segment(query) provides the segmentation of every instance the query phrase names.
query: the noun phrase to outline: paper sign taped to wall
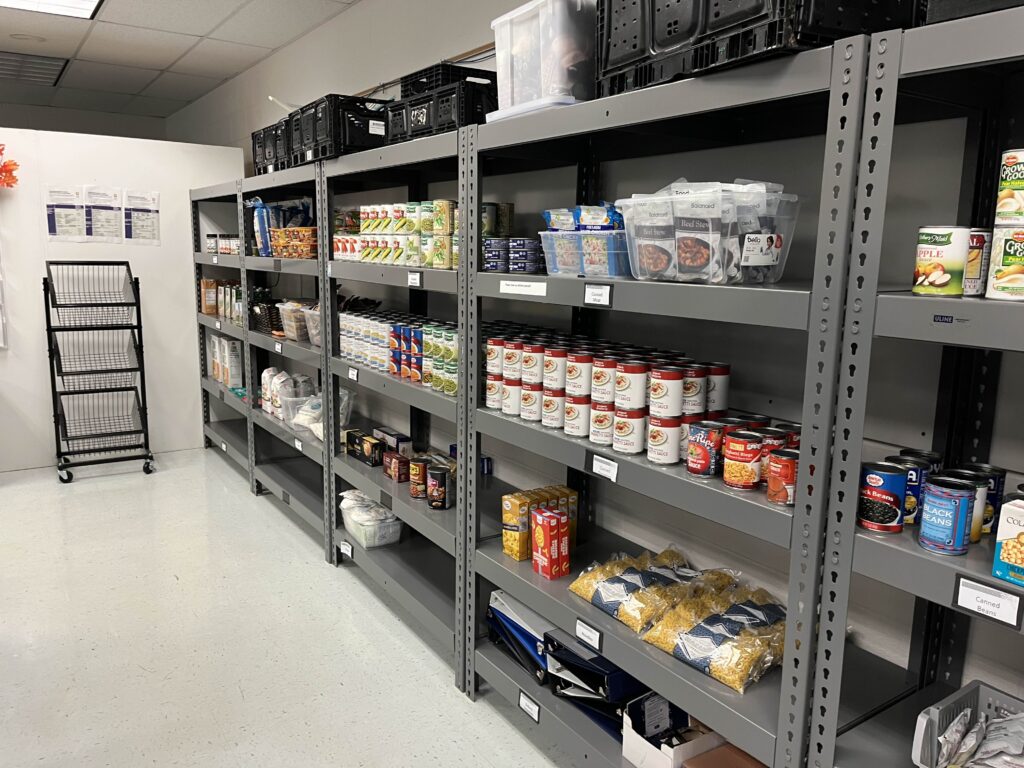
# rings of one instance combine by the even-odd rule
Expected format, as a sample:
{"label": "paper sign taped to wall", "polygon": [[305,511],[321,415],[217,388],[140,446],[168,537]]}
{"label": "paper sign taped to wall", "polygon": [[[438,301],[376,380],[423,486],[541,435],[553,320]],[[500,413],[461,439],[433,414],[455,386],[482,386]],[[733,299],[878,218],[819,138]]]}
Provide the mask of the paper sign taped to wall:
{"label": "paper sign taped to wall", "polygon": [[124,231],[125,241],[131,244],[142,245],[160,245],[160,225],[159,192],[149,192],[128,189],[125,193],[124,222]]}
{"label": "paper sign taped to wall", "polygon": [[85,219],[85,233],[87,242],[108,243],[120,243],[123,239],[124,216],[123,211],[123,192],[121,188],[92,185],[84,187]]}
{"label": "paper sign taped to wall", "polygon": [[52,241],[81,242],[86,240],[85,210],[83,199],[83,189],[79,186],[46,186],[45,198],[48,239]]}

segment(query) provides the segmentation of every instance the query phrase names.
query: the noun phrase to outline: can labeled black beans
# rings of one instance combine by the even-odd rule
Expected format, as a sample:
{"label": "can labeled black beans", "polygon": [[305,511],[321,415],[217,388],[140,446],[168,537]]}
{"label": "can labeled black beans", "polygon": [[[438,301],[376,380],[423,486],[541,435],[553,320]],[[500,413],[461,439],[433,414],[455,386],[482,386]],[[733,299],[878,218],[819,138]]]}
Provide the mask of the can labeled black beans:
{"label": "can labeled black beans", "polygon": [[988,498],[983,526],[983,533],[991,533],[997,525],[1003,499],[1007,470],[987,463],[967,463],[962,465],[963,469],[972,471],[981,472],[988,476],[989,482]]}
{"label": "can labeled black beans", "polygon": [[904,524],[913,524],[917,522],[922,500],[923,486],[931,470],[929,461],[919,457],[906,455],[886,456],[885,461],[899,465],[907,470],[907,488],[904,500]]}
{"label": "can labeled black beans", "polygon": [[989,479],[987,474],[961,469],[944,470],[941,475],[970,483],[975,487],[975,496],[969,529],[970,543],[977,543],[981,540],[987,503]]}
{"label": "can labeled black beans", "polygon": [[931,466],[931,472],[938,472],[942,467],[942,455],[938,452],[912,448],[905,448],[900,450],[899,454],[906,456],[914,456],[928,460]]}
{"label": "can labeled black beans", "polygon": [[896,464],[885,462],[863,463],[861,478],[857,518],[858,525],[869,530],[888,533],[900,533],[903,529],[903,511],[906,493],[907,479],[907,469]]}

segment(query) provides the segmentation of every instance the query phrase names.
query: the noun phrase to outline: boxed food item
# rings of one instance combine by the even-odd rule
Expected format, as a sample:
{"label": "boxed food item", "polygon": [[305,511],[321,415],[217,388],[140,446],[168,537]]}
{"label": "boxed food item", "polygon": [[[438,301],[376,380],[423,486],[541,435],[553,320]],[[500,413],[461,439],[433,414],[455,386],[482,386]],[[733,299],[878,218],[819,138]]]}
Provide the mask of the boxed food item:
{"label": "boxed food item", "polygon": [[231,339],[224,339],[222,343],[221,379],[226,387],[235,388],[244,386],[242,345],[242,341]]}
{"label": "boxed food item", "polygon": [[353,430],[347,434],[347,453],[357,459],[370,466],[381,466],[383,463],[384,443],[378,439],[357,430]]}
{"label": "boxed food item", "polygon": [[1015,493],[1007,496],[1001,508],[997,531],[992,575],[1019,587],[1024,587],[1024,494]]}
{"label": "boxed food item", "polygon": [[217,280],[205,278],[200,280],[201,312],[206,315],[216,316],[218,312],[217,296],[218,286]]}
{"label": "boxed food item", "polygon": [[413,447],[411,438],[389,427],[375,427],[373,431],[373,436],[382,441],[386,445],[387,450],[395,452],[406,458],[411,458],[413,454]]}
{"label": "boxed food item", "polygon": [[684,762],[725,744],[725,740],[720,735],[699,726],[691,727],[691,720],[686,713],[657,693],[651,692],[629,702],[623,711],[623,757],[633,765],[645,768],[681,768]]}
{"label": "boxed food item", "polygon": [[215,234],[207,234],[205,237],[205,254],[218,254],[218,236]]}
{"label": "boxed food item", "polygon": [[383,454],[383,460],[384,474],[393,480],[400,483],[409,482],[410,477],[409,475],[410,461],[408,457],[400,454],[390,449]]}
{"label": "boxed food item", "polygon": [[559,532],[559,520],[558,515],[541,508],[532,511],[532,552],[533,568],[535,572],[548,579],[556,579],[560,577]]}
{"label": "boxed food item", "polygon": [[766,768],[763,763],[759,762],[743,751],[732,745],[726,744],[687,760],[682,764],[684,768]]}
{"label": "boxed food item", "polygon": [[532,551],[530,533],[530,498],[523,492],[517,492],[502,496],[502,541],[504,554],[518,561],[525,561],[531,559]]}
{"label": "boxed food item", "polygon": [[220,336],[213,336],[208,339],[209,364],[210,374],[215,381],[221,381],[220,361],[221,357]]}

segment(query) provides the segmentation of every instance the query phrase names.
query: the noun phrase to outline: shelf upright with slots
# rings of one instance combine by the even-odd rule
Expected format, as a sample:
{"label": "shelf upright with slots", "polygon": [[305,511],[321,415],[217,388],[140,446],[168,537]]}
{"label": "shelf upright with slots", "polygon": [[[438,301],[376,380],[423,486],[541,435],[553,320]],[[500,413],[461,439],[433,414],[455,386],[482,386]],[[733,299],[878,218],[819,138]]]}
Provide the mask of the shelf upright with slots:
{"label": "shelf upright with slots", "polygon": [[[464,215],[462,296],[463,352],[468,380],[460,471],[466,503],[466,678],[471,696],[481,680],[514,699],[518,691],[496,663],[495,647],[480,638],[481,619],[490,586],[502,589],[571,635],[581,622],[599,634],[604,656],[766,764],[782,768],[802,766],[807,753],[817,600],[819,590],[841,328],[866,73],[867,37],[854,37],[820,49],[712,75],[459,131],[466,165],[460,173],[460,207],[466,211],[478,211],[486,176],[548,167],[553,159],[576,164],[578,202],[598,203],[602,162],[802,135],[824,134],[820,203],[815,241],[813,280],[770,287],[681,285],[665,283],[490,274],[480,272],[480,221]],[[594,327],[597,310],[757,326],[806,333],[806,366],[802,403],[802,450],[795,508],[775,507],[758,496],[733,492],[718,481],[699,483],[675,467],[664,468],[482,408],[481,355],[484,298],[572,307],[573,332]],[[568,580],[548,581],[503,554],[500,539],[488,539],[481,525],[499,511],[481,496],[477,464],[483,434],[566,466],[566,482],[581,490],[580,545],[572,569],[619,551],[640,551],[636,544],[597,525],[584,501],[594,477],[605,477],[640,496],[647,496],[790,551],[786,654],[782,670],[767,676],[741,696],[668,655],[654,652],[628,629],[568,591]],[[568,717],[540,705],[540,719],[559,723],[565,744],[580,745],[580,760],[607,752]],[[891,692],[862,690],[844,702],[844,718],[851,722]],[[861,673],[890,673],[892,665],[869,654],[856,653],[849,661]],[[785,125],[755,118],[767,108],[790,107],[804,116]],[[612,286],[601,302],[588,302],[591,283]],[[732,130],[736,123],[762,126],[764,137]]]}
{"label": "shelf upright with slots", "polygon": [[[244,278],[245,314],[245,365],[249,396],[248,431],[253,493],[270,493],[291,509],[324,543],[325,557],[330,550],[330,538],[326,532],[324,499],[328,490],[326,446],[308,431],[297,431],[280,419],[261,409],[261,377],[263,369],[272,364],[284,371],[297,365],[315,379],[321,391],[326,389],[327,379],[325,349],[310,342],[294,341],[256,326],[254,291],[258,284],[275,290],[271,305],[281,299],[300,297],[281,293],[296,291],[304,298],[314,294],[321,304],[321,322],[324,316],[323,289],[324,252],[320,163],[316,163],[240,180],[238,201],[239,231],[242,235],[241,267]],[[261,256],[256,252],[252,209],[245,204],[256,196],[268,204],[308,197],[312,202],[318,237],[316,256],[308,259],[284,259]],[[330,422],[324,421],[325,433]]]}
{"label": "shelf upright with slots", "polygon": [[[425,500],[409,498],[409,485],[391,482],[379,467],[368,467],[347,453],[339,441],[340,390],[379,395],[409,407],[410,436],[417,451],[430,448],[432,418],[457,427],[461,400],[339,356],[339,287],[356,294],[370,286],[381,288],[406,301],[410,313],[427,316],[444,304],[443,294],[456,294],[461,272],[332,259],[333,213],[338,196],[359,192],[369,204],[374,189],[403,188],[409,201],[431,200],[429,184],[454,180],[460,167],[454,132],[340,157],[322,163],[321,210],[325,286],[325,378],[328,382],[332,431],[328,438],[331,474],[326,513],[333,541],[329,558],[338,565],[350,560],[421,623],[443,656],[453,661],[456,687],[463,688],[463,648],[458,547],[463,537],[458,527],[460,499],[448,510],[430,510]],[[338,492],[352,486],[387,507],[406,525],[400,543],[389,547],[364,549],[346,529],[337,508]],[[354,412],[352,423],[368,430],[377,424]]]}
{"label": "shelf upright with slots", "polygon": [[[960,687],[969,650],[967,633],[973,623],[994,621],[973,612],[958,598],[965,585],[1005,595],[997,600],[1015,605],[1024,600],[1024,590],[991,577],[993,546],[985,538],[964,556],[941,556],[922,549],[917,542],[918,526],[910,526],[901,534],[877,534],[856,527],[860,466],[864,457],[870,374],[886,352],[880,338],[943,346],[937,389],[930,447],[941,453],[950,467],[962,461],[987,462],[990,453],[1002,353],[1020,352],[1024,305],[987,299],[917,297],[910,293],[913,240],[907,236],[908,253],[895,253],[882,246],[884,229],[899,227],[900,195],[890,192],[896,182],[895,125],[949,118],[966,119],[959,193],[947,220],[966,226],[992,226],[999,152],[1021,144],[1019,105],[1012,100],[1012,86],[1024,49],[1017,31],[1024,27],[1024,9],[1018,8],[912,29],[874,34],[871,38],[850,277],[847,290],[836,420],[836,440],[828,509],[825,560],[827,589],[822,591],[808,767],[870,768],[881,765],[910,768],[916,715]],[[914,595],[915,603],[906,673],[913,683],[908,697],[897,697],[853,728],[844,728],[835,705],[857,681],[843,662],[851,647],[843,643],[855,573]],[[1009,632],[1018,649],[1022,641],[1019,616],[993,632]],[[933,204],[943,193],[938,187],[918,185],[923,202]],[[908,290],[893,291],[884,286],[898,279]]]}
{"label": "shelf upright with slots", "polygon": [[[190,191],[196,311],[198,320],[198,345],[204,439],[205,446],[217,448],[234,461],[245,474],[252,489],[254,481],[250,447],[252,426],[249,411],[252,393],[246,381],[247,397],[243,399],[213,378],[208,366],[208,343],[218,335],[229,336],[242,342],[244,371],[248,371],[248,349],[245,322],[236,323],[226,317],[204,314],[201,281],[206,277],[226,277],[239,280],[244,298],[246,284],[241,255],[208,253],[204,246],[204,230],[219,225],[223,228],[229,225],[236,232],[241,232],[240,182],[236,180]],[[241,416],[220,415],[220,407],[212,404],[219,401]]]}

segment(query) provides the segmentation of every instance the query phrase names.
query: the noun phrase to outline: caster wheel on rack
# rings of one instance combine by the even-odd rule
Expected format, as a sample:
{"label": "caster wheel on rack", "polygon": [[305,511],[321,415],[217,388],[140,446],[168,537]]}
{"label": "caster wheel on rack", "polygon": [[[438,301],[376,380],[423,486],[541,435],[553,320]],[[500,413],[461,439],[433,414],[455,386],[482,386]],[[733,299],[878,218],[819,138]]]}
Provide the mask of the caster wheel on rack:
{"label": "caster wheel on rack", "polygon": [[61,483],[68,484],[72,482],[74,478],[73,474],[70,470],[62,469],[58,469],[58,478]]}
{"label": "caster wheel on rack", "polygon": [[147,460],[143,465],[143,471],[146,475],[151,474],[156,470],[152,462]]}

